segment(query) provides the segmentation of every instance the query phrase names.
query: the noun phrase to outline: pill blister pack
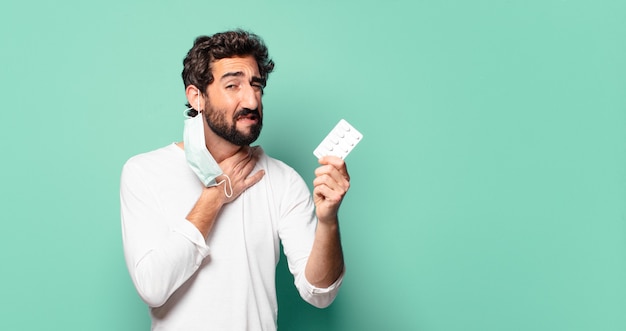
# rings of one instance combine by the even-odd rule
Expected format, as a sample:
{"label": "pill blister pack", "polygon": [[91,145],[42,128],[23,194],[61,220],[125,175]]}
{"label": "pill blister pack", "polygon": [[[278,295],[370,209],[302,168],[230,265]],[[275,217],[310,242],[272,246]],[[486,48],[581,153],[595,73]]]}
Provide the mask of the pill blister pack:
{"label": "pill blister pack", "polygon": [[324,156],[331,155],[344,159],[362,139],[363,135],[342,118],[337,124],[322,141],[313,153],[318,159]]}

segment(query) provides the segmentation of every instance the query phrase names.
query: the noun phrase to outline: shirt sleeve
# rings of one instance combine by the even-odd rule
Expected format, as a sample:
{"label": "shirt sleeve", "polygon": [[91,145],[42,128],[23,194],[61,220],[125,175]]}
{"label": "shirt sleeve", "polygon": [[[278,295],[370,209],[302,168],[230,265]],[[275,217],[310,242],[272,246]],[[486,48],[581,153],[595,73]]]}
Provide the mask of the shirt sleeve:
{"label": "shirt sleeve", "polygon": [[312,305],[319,308],[324,308],[330,305],[334,300],[337,294],[342,283],[345,272],[345,266],[339,278],[332,284],[326,288],[320,288],[310,284],[304,275],[304,273],[301,273],[300,280],[298,289],[301,297]]}
{"label": "shirt sleeve", "polygon": [[319,308],[324,308],[330,305],[334,300],[342,283],[345,269],[337,280],[327,288],[318,288],[309,283],[304,272],[313,244],[317,222],[314,210],[314,204],[308,188],[303,179],[293,170],[287,192],[283,196],[280,206],[280,213],[281,217],[279,233],[290,271],[294,277],[294,283],[301,297],[310,304]]}
{"label": "shirt sleeve", "polygon": [[157,307],[163,305],[174,291],[196,272],[205,257],[209,255],[210,251],[203,237],[196,227],[185,219],[171,220],[165,219],[158,198],[143,175],[141,166],[131,159],[125,165],[122,171],[120,190],[122,233],[125,258],[130,275],[141,298],[151,307]]}

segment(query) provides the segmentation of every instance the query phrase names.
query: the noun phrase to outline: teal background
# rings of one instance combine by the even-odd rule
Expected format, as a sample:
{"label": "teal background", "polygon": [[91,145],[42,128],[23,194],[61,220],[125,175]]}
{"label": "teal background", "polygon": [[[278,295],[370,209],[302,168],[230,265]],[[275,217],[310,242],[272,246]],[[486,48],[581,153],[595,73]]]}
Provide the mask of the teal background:
{"label": "teal background", "polygon": [[169,1],[8,1],[0,3],[0,118],[3,147],[1,171],[1,217],[0,330],[149,330],[148,310],[136,294],[126,270],[121,245],[118,190],[121,166],[131,156],[181,140],[185,97],[180,75],[182,59],[196,36],[242,26],[263,36],[277,65],[265,93],[265,128],[259,141],[269,153],[295,167],[310,184],[317,163],[311,151],[340,118],[345,118],[364,134],[364,140],[347,159],[353,185],[341,209],[342,237],[348,269],[342,291],[332,307],[320,311],[299,300],[283,261],[279,266],[279,330],[626,330],[626,1],[407,1]]}

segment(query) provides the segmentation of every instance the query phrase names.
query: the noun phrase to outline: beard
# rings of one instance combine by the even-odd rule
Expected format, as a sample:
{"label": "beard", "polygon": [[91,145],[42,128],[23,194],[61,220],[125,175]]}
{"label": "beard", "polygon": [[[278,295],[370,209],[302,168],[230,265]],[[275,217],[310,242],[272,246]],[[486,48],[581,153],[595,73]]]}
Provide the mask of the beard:
{"label": "beard", "polygon": [[[260,134],[262,127],[262,117],[257,109],[250,109],[244,108],[234,113],[230,126],[226,119],[225,112],[215,109],[208,103],[206,110],[207,110],[205,119],[209,127],[215,134],[233,144],[239,146],[247,146],[256,141]],[[241,117],[254,117],[259,121],[250,127],[249,133],[244,133],[237,130],[237,119]]]}

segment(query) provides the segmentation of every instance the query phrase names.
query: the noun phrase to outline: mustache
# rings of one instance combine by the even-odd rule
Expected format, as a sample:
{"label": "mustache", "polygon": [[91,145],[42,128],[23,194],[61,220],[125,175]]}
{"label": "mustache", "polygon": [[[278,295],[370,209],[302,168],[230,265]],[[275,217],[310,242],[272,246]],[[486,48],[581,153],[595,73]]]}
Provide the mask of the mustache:
{"label": "mustache", "polygon": [[260,119],[261,117],[259,110],[258,112],[258,107],[257,109],[253,109],[243,108],[235,113],[233,117],[234,117],[235,120],[239,118],[240,117],[245,117],[251,115],[255,116]]}

